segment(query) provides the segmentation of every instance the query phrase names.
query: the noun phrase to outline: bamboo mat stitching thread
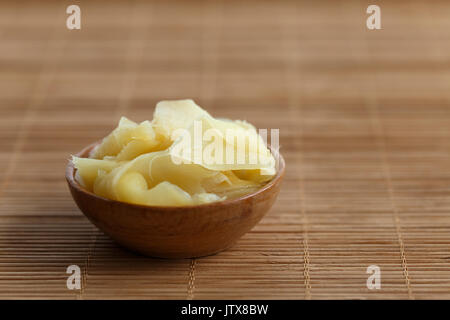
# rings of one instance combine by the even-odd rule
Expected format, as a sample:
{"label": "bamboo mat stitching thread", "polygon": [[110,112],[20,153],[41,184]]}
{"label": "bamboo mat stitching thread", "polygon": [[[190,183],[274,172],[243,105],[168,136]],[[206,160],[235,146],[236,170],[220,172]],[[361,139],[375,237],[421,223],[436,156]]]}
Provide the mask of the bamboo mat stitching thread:
{"label": "bamboo mat stitching thread", "polygon": [[[401,230],[401,224],[399,216],[398,209],[395,199],[392,183],[392,177],[390,168],[387,157],[385,137],[385,132],[379,115],[378,104],[376,98],[376,88],[374,85],[375,78],[372,76],[370,79],[370,89],[368,95],[366,96],[367,104],[371,121],[376,134],[376,140],[381,157],[381,160],[388,193],[393,213],[393,218],[400,251],[401,264],[409,299],[415,299],[412,291],[406,256],[404,243]],[[369,41],[365,35],[364,40],[364,47],[366,55],[370,58]]]}
{"label": "bamboo mat stitching thread", "polygon": [[395,199],[392,183],[392,178],[389,164],[387,159],[387,155],[384,130],[379,116],[378,107],[374,97],[371,94],[368,98],[368,105],[372,122],[377,135],[377,142],[380,153],[382,165],[388,193],[391,204],[393,215],[394,224],[399,245],[401,263],[407,289],[409,299],[415,299],[412,291],[406,256],[404,243],[402,235],[400,218],[399,217],[398,208]]}
{"label": "bamboo mat stitching thread", "polygon": [[196,258],[192,259],[191,260],[189,268],[188,283],[187,298],[188,300],[192,300],[194,299],[195,283],[195,276]]}
{"label": "bamboo mat stitching thread", "polygon": [[88,274],[91,263],[91,258],[94,254],[98,235],[97,230],[94,226],[92,229],[91,241],[86,255],[83,272],[82,273],[82,285],[78,297],[77,295],[77,299],[83,299],[83,297],[85,290],[87,286]]}
{"label": "bamboo mat stitching thread", "polygon": [[375,111],[375,120],[380,137],[378,138],[383,166],[383,170],[385,177],[388,191],[393,211],[395,228],[399,244],[400,251],[401,261],[403,272],[405,278],[408,294],[409,299],[414,299],[414,296],[412,292],[406,256],[404,243],[401,230],[401,224],[399,216],[398,209],[395,199],[392,183],[392,179],[391,175],[390,168],[387,158],[385,141],[384,140],[384,131],[381,123],[379,117],[377,108],[376,103],[373,104]]}
{"label": "bamboo mat stitching thread", "polygon": [[[302,223],[303,251],[304,268],[303,272],[305,291],[305,299],[310,300],[311,296],[310,262],[308,227],[308,219],[304,203],[305,199],[304,182],[304,177],[302,169],[303,159],[301,150],[303,146],[302,117],[301,103],[298,94],[298,90],[290,83],[299,84],[297,70],[297,61],[289,55],[289,48],[288,44],[289,40],[287,34],[290,29],[288,24],[284,24],[281,29],[282,35],[282,45],[286,62],[285,65],[285,73],[287,77],[286,81],[288,90],[288,100],[289,110],[294,114],[292,119],[299,119],[300,123],[298,127],[298,138],[294,142],[298,148],[299,159],[297,164],[299,168],[299,180],[300,210]],[[297,41],[294,41],[294,47],[298,50],[297,45]]]}

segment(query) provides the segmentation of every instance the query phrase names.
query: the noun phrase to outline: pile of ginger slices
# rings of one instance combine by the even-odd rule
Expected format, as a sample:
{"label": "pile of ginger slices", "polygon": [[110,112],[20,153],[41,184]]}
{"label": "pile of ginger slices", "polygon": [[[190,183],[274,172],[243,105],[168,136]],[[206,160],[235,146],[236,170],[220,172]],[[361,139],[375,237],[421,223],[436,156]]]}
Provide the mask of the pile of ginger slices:
{"label": "pile of ginger slices", "polygon": [[72,157],[72,161],[76,169],[75,179],[86,189],[100,196],[110,199],[129,203],[152,206],[187,206],[214,202],[238,197],[253,192],[272,179],[275,173],[275,159],[254,127],[245,121],[235,121],[214,118],[191,100],[177,100],[175,101],[162,101],[157,104],[152,121],[136,123],[122,116],[117,127],[97,146],[92,150],[88,158]]}

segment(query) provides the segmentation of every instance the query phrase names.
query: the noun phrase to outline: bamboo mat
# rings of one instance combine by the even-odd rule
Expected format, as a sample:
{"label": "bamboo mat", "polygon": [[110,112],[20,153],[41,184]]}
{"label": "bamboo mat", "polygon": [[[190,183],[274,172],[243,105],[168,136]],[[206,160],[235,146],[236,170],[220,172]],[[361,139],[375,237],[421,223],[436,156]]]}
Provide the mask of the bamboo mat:
{"label": "bamboo mat", "polygon": [[[74,1],[82,9],[82,30],[70,31],[65,28],[67,2],[0,2],[0,298],[129,299],[212,299],[217,298],[336,299],[450,299],[450,19],[450,4],[445,1],[377,1],[382,11],[382,30],[370,31],[365,28],[367,1],[202,1]],[[63,176],[68,156],[110,132],[122,114],[139,121],[151,118],[157,100],[191,97],[215,116],[246,119],[260,128],[280,128],[281,151],[287,161],[287,172],[282,191],[273,210],[229,251],[196,260],[162,260],[145,258],[121,249],[86,220],[72,201]],[[82,290],[66,289],[66,268],[75,263],[83,269]],[[366,286],[368,265],[378,265],[381,270],[381,290],[369,290]]]}

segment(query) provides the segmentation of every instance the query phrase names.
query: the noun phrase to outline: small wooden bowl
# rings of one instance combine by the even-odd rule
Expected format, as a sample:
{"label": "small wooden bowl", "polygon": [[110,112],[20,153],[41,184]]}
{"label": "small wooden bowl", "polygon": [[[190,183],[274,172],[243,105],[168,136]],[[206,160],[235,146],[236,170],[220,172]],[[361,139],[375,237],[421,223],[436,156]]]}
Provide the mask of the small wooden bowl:
{"label": "small wooden bowl", "polygon": [[[273,205],[278,195],[285,170],[285,165],[283,157],[279,155],[277,174],[271,181],[255,192],[238,198],[207,204],[193,206],[177,207],[146,206],[126,203],[104,198],[86,190],[75,180],[75,170],[71,160],[68,164],[66,170],[66,178],[73,198],[80,209],[89,220],[101,230],[121,245],[129,249],[152,257],[173,258],[189,258],[210,255],[226,249],[257,224]],[[79,157],[87,157],[90,151],[97,143],[89,146],[76,155]]]}

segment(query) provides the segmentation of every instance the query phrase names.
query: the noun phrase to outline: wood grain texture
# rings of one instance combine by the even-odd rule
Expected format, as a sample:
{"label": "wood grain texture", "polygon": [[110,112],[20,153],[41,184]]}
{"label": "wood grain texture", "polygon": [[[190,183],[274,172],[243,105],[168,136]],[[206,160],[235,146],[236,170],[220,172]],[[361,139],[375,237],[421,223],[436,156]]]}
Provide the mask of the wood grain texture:
{"label": "wood grain texture", "polygon": [[[0,5],[0,298],[129,299],[200,299],[204,298],[347,299],[450,299],[450,45],[450,4],[446,1],[379,1],[382,11],[382,30],[372,31],[365,29],[366,1],[191,1],[79,1],[83,18],[81,31],[66,30],[64,2],[6,1]],[[136,121],[150,118],[159,99],[192,98],[215,116],[246,119],[260,128],[280,128],[281,151],[287,163],[285,180],[276,205],[255,228],[229,250],[207,258],[171,261],[145,258],[121,249],[83,217],[71,198],[63,176],[68,156],[109,133],[122,114]],[[66,287],[66,267],[77,263],[83,270],[82,290],[69,291]],[[382,290],[368,290],[366,268],[375,263],[382,271]]]}

